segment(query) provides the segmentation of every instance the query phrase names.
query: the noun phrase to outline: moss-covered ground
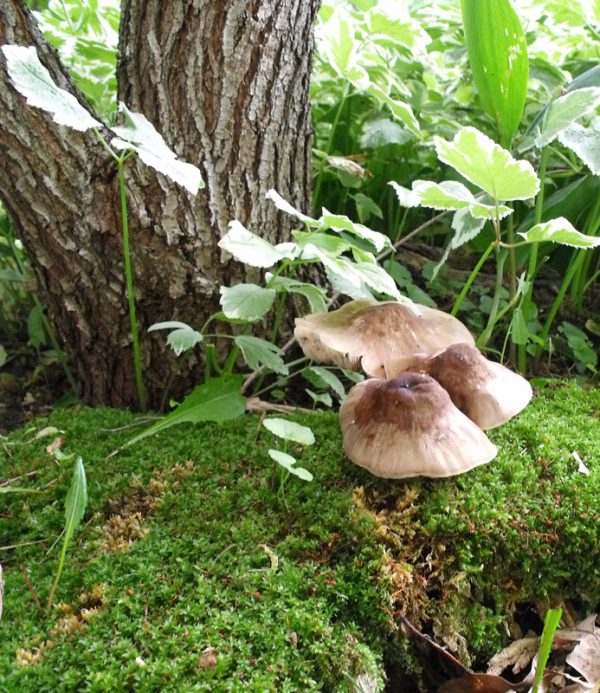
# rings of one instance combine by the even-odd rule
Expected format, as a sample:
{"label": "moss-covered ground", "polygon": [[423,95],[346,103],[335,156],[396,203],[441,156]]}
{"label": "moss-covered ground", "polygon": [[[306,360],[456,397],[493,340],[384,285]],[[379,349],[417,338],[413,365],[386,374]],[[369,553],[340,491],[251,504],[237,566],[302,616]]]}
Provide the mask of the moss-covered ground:
{"label": "moss-covered ground", "polygon": [[[394,625],[401,613],[455,651],[466,662],[478,666],[527,625],[519,613],[527,605],[541,613],[545,605],[559,603],[583,612],[595,608],[600,598],[600,389],[550,383],[541,389],[528,409],[510,424],[489,433],[501,452],[492,463],[453,480],[380,481],[345,461],[335,414],[319,414],[293,418],[313,428],[318,443],[294,452],[316,478],[311,484],[290,476],[283,499],[277,491],[278,473],[267,453],[274,439],[252,415],[225,425],[179,426],[106,458],[137,431],[132,414],[108,410],[57,410],[52,417],[0,440],[0,482],[26,474],[15,484],[43,490],[36,494],[0,494],[0,555],[5,577],[4,612],[0,625],[0,691],[238,691],[357,690],[357,681],[383,691],[386,664],[411,665],[409,650]],[[73,459],[60,463],[45,449],[56,436],[35,437],[47,425],[63,430],[62,452],[82,455],[88,475],[89,502],[85,518],[70,547],[53,609],[47,614],[35,605],[46,600],[56,568]],[[579,471],[573,451],[589,466],[589,475]]]}

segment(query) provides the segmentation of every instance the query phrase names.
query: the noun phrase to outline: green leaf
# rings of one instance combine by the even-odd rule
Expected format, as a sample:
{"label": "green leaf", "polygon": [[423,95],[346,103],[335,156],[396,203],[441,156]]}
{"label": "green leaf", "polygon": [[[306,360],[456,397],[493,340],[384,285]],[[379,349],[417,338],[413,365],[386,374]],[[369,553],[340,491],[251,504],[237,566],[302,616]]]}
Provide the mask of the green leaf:
{"label": "green leaf", "polygon": [[306,481],[312,481],[314,477],[309,471],[301,467],[296,467],[295,464],[297,460],[292,456],[286,453],[273,449],[269,449],[268,452],[269,456],[289,472]]}
{"label": "green leaf", "polygon": [[27,329],[29,342],[34,348],[38,349],[46,343],[46,331],[44,326],[43,313],[43,308],[39,304],[34,306],[28,314],[27,323]]}
{"label": "green leaf", "polygon": [[370,197],[362,193],[358,193],[350,197],[355,200],[358,215],[361,223],[367,221],[372,215],[380,219],[384,218],[383,213],[379,205]]}
{"label": "green leaf", "polygon": [[404,124],[408,130],[417,136],[421,136],[421,130],[418,122],[413,112],[411,107],[407,104],[395,98],[390,97],[383,89],[374,83],[370,83],[366,89],[366,93],[370,95],[381,105],[385,105],[388,107],[395,119]]}
{"label": "green leaf", "polygon": [[533,685],[532,689],[533,693],[538,693],[540,683],[542,682],[546,668],[546,664],[551,651],[554,635],[560,623],[562,613],[562,609],[549,609],[546,613],[544,621],[544,626],[537,656],[537,661]]}
{"label": "green leaf", "polygon": [[355,64],[355,52],[357,47],[354,37],[355,32],[352,17],[343,8],[337,8],[327,22],[321,24],[319,33],[320,41],[320,49],[328,59],[328,63],[340,77],[346,77],[348,72]]}
{"label": "green leaf", "polygon": [[390,238],[381,233],[374,231],[359,223],[355,223],[345,215],[332,214],[323,207],[322,214],[319,220],[323,230],[331,229],[338,232],[342,231],[346,231],[356,237],[366,240],[373,245],[377,252],[381,252],[385,248],[391,245]]}
{"label": "green leaf", "polygon": [[414,139],[414,134],[403,128],[395,122],[386,118],[381,118],[364,123],[360,143],[361,148],[373,149],[385,146],[391,144],[397,144],[402,145],[409,141]]}
{"label": "green leaf", "polygon": [[259,320],[268,312],[274,301],[276,294],[275,289],[267,289],[254,284],[239,284],[232,287],[220,287],[221,298],[220,303],[226,316],[230,318],[241,319],[251,322]]}
{"label": "green leaf", "polygon": [[229,232],[219,241],[218,246],[229,253],[237,260],[249,266],[261,268],[270,268],[289,254],[282,252],[270,243],[246,229],[239,221],[235,220],[229,223]]}
{"label": "green leaf", "polygon": [[402,298],[393,280],[382,267],[375,263],[362,262],[358,262],[353,265],[354,269],[361,281],[376,292],[382,294],[392,297],[398,300]]}
{"label": "green leaf", "polygon": [[311,366],[303,370],[303,375],[314,385],[318,387],[329,387],[339,396],[340,400],[345,398],[345,387],[339,378],[329,369],[318,366]]}
{"label": "green leaf", "polygon": [[333,404],[332,396],[328,393],[324,393],[318,394],[307,388],[306,387],[305,391],[311,398],[315,404],[323,404],[326,408],[331,408]]}
{"label": "green leaf", "polygon": [[600,246],[600,237],[591,236],[583,234],[575,229],[567,219],[561,217],[533,226],[529,231],[519,234],[530,243],[536,243],[548,241],[579,248],[591,248]]}
{"label": "green leaf", "polygon": [[600,176],[600,118],[595,118],[590,127],[584,127],[578,124],[574,124],[559,133],[558,138],[561,143],[575,153],[579,158],[589,169],[593,175]]}
{"label": "green leaf", "polygon": [[39,60],[35,47],[31,46],[3,45],[2,50],[6,59],[8,73],[17,91],[27,98],[27,103],[32,106],[43,109],[53,115],[53,120],[57,123],[81,131],[102,127],[102,123],[93,118],[90,114],[77,100],[73,95],[57,86],[54,82],[48,71]]}
{"label": "green leaf", "polygon": [[315,441],[314,435],[311,429],[307,427],[285,419],[279,418],[266,418],[262,423],[265,428],[278,437],[305,445],[312,445]]}
{"label": "green leaf", "polygon": [[239,347],[246,363],[253,370],[263,366],[277,373],[284,375],[288,374],[288,368],[284,363],[280,355],[280,349],[275,345],[263,339],[248,335],[237,335],[234,339],[235,344]]}
{"label": "green leaf", "polygon": [[[325,253],[334,257],[340,255],[352,247],[350,242],[343,238],[325,233],[311,232],[292,231],[292,234],[297,241],[300,248],[304,249],[309,245],[313,245]],[[311,257],[307,252],[303,252],[303,258]]]}
{"label": "green leaf", "polygon": [[40,493],[41,491],[37,489],[31,489],[23,487],[13,486],[2,486],[0,489],[0,495],[5,494],[12,493],[21,494]]}
{"label": "green leaf", "polygon": [[593,111],[600,102],[600,88],[589,87],[576,90],[563,95],[549,105],[545,113],[540,134],[534,142],[540,148],[550,143],[561,133],[581,117]]}
{"label": "green leaf", "polygon": [[270,287],[279,291],[283,290],[287,292],[304,296],[307,300],[309,304],[311,313],[326,312],[327,308],[326,299],[326,294],[323,289],[312,284],[301,282],[292,278],[279,276],[272,278],[267,274],[267,278]]}
{"label": "green leaf", "polygon": [[[484,110],[495,120],[502,143],[505,147],[509,147],[521,120],[527,94],[528,72],[527,42],[519,19],[508,0],[461,0],[461,4],[465,37],[469,60],[475,85]],[[498,199],[524,199],[503,197]]]}
{"label": "green leaf", "polygon": [[184,188],[194,195],[204,186],[200,171],[197,167],[191,164],[178,160],[176,155],[167,145],[162,137],[144,115],[130,111],[124,103],[119,103],[119,111],[124,115],[125,125],[115,126],[111,129],[119,136],[111,140],[111,146],[117,149],[128,149],[136,151],[141,160],[149,166]]}
{"label": "green leaf", "polygon": [[174,330],[167,336],[167,343],[178,356],[182,353],[191,349],[203,340],[203,335],[185,323],[177,321],[168,321],[166,322],[156,323],[148,328],[148,332],[166,329]]}
{"label": "green leaf", "polygon": [[125,446],[133,444],[147,437],[182,423],[196,423],[205,421],[222,422],[237,418],[245,412],[245,400],[241,393],[241,386],[244,378],[240,375],[235,376],[224,376],[210,379],[206,383],[195,388],[175,410],[147,429],[127,442]]}
{"label": "green leaf", "polygon": [[438,137],[434,137],[438,158],[459,172],[463,177],[489,194],[495,201],[508,200],[522,200],[534,197],[539,189],[539,180],[529,161],[514,159],[509,152],[495,143],[488,137],[474,127],[465,127],[458,131],[452,142],[448,142]]}
{"label": "green leaf", "polygon": [[0,367],[1,367],[6,363],[7,359],[7,353],[5,348],[1,345],[0,346]]}

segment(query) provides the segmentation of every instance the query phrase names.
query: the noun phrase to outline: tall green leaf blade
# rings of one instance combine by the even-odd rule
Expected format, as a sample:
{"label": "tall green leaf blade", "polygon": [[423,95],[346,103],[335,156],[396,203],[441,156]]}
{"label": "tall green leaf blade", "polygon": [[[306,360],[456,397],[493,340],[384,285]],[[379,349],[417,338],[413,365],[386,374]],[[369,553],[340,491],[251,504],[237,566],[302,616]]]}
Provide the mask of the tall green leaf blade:
{"label": "tall green leaf blade", "polygon": [[181,423],[195,423],[206,421],[221,422],[239,417],[245,412],[245,400],[241,393],[241,387],[243,380],[243,376],[224,376],[211,379],[206,383],[195,388],[175,410],[147,429],[127,442],[126,446],[133,444],[149,436]]}
{"label": "tall green leaf blade", "polygon": [[526,99],[529,70],[526,39],[519,19],[508,0],[461,0],[461,4],[466,44],[473,77],[483,108],[495,120],[503,147],[509,147],[521,120]]}
{"label": "tall green leaf blade", "polygon": [[101,123],[92,117],[88,111],[81,105],[73,95],[57,86],[52,79],[49,72],[40,62],[35,47],[31,46],[3,45],[2,50],[6,59],[8,73],[17,91],[26,97],[29,105],[42,109],[52,114],[56,123],[70,127],[79,131],[84,131],[94,128],[102,127]]}
{"label": "tall green leaf blade", "polygon": [[514,159],[510,153],[477,129],[469,126],[458,131],[451,143],[439,137],[434,137],[435,145],[439,159],[453,168],[469,181],[488,193],[495,200],[522,200],[534,197],[538,193],[540,182],[529,161]]}
{"label": "tall green leaf blade", "polygon": [[72,482],[65,501],[65,525],[64,546],[68,544],[75,530],[83,518],[88,501],[86,476],[82,458],[78,456],[74,466]]}

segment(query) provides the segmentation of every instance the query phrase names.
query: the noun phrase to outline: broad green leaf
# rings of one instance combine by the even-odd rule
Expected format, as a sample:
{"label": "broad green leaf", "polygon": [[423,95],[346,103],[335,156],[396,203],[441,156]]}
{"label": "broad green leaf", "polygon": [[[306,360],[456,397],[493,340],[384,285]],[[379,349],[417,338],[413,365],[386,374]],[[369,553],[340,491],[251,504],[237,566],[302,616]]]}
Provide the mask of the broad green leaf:
{"label": "broad green leaf", "polygon": [[386,118],[381,118],[367,122],[363,125],[363,129],[360,141],[361,148],[373,149],[385,146],[391,144],[404,144],[409,141],[414,139],[414,134],[403,128],[395,122]]}
{"label": "broad green leaf", "polygon": [[513,311],[511,319],[511,340],[514,344],[521,345],[526,345],[529,340],[529,331],[521,307],[516,307]]}
{"label": "broad green leaf", "polygon": [[457,210],[467,208],[474,217],[484,219],[496,218],[501,219],[512,213],[511,209],[503,205],[489,205],[477,200],[471,192],[461,182],[451,181],[446,181],[439,184],[429,181],[416,180],[413,184],[413,192],[419,197],[421,206],[442,210]]}
{"label": "broad green leaf", "polygon": [[287,292],[304,296],[308,302],[312,313],[326,312],[326,295],[323,289],[312,284],[301,282],[291,278],[279,276],[271,279],[272,275],[267,275],[267,280],[269,283],[269,287],[280,291],[282,290]]}
{"label": "broad green leaf", "polygon": [[272,289],[267,289],[254,284],[241,284],[231,287],[220,287],[221,298],[220,301],[223,311],[228,318],[241,319],[251,322],[259,320],[268,312],[272,305],[276,295],[276,291]]}
{"label": "broad green leaf", "polygon": [[537,225],[533,227],[528,231],[519,234],[530,243],[536,243],[548,241],[579,248],[591,248],[600,246],[600,237],[591,236],[583,234],[575,229],[568,220],[563,217],[559,217]]}
{"label": "broad green leaf", "polygon": [[307,225],[313,227],[319,226],[319,222],[313,218],[306,215],[296,209],[288,202],[277,193],[274,189],[270,189],[266,194],[266,199],[272,201],[279,210],[296,217],[297,218]]}
{"label": "broad green leaf", "polygon": [[[475,85],[483,108],[495,120],[502,143],[506,147],[510,147],[513,136],[520,123],[527,95],[528,79],[528,66],[527,43],[520,21],[509,0],[461,0],[461,4],[465,37],[469,60]],[[499,199],[524,199],[522,198],[495,198]]]}
{"label": "broad green leaf", "polygon": [[95,119],[90,114],[77,100],[73,95],[57,86],[52,79],[48,71],[39,60],[35,47],[31,46],[3,45],[2,50],[6,59],[8,73],[17,91],[27,98],[27,103],[32,106],[43,109],[53,115],[53,120],[57,123],[81,131],[102,127],[102,123]]}
{"label": "broad green leaf", "polygon": [[402,298],[393,280],[382,267],[375,263],[358,262],[353,265],[355,271],[365,284],[376,292],[382,294],[395,298],[399,300]]}
{"label": "broad green leaf", "polygon": [[600,88],[589,87],[575,90],[565,94],[550,104],[545,113],[540,134],[536,139],[535,144],[540,148],[550,143],[562,132],[581,117],[593,111],[600,102]]}
{"label": "broad green leaf", "polygon": [[353,20],[350,14],[340,7],[333,14],[328,20],[319,26],[320,49],[328,59],[328,63],[340,77],[347,77],[347,73],[356,63],[355,57],[357,46],[354,36],[355,32]]}
{"label": "broad green leaf", "polygon": [[310,428],[282,418],[268,418],[263,420],[263,426],[273,434],[285,440],[289,440],[295,442],[305,445],[312,445],[315,441],[314,434]]}
{"label": "broad green leaf", "polygon": [[381,233],[374,231],[359,223],[355,223],[345,215],[341,215],[333,214],[323,207],[322,214],[319,220],[322,226],[323,230],[345,231],[359,238],[365,239],[373,245],[377,252],[381,252],[385,247],[389,247],[391,243],[388,237]]}
{"label": "broad green leaf", "polygon": [[330,387],[342,400],[345,396],[345,389],[343,383],[333,371],[324,367],[318,366],[311,366],[303,370],[303,375],[314,385],[318,387]]}
{"label": "broad green leaf", "polygon": [[475,128],[465,127],[458,131],[451,143],[438,137],[434,137],[438,158],[456,170],[466,179],[486,192],[496,201],[530,199],[536,195],[539,189],[539,180],[529,161],[514,159],[508,151]]}
{"label": "broad green leaf", "polygon": [[473,239],[481,232],[486,222],[485,217],[477,217],[473,216],[468,208],[458,210],[454,215],[451,226],[455,233],[451,240],[450,247],[456,249]]}
{"label": "broad green leaf", "polygon": [[305,391],[311,398],[315,404],[323,404],[326,408],[331,408],[333,404],[333,401],[329,393],[324,393],[318,394],[307,388],[306,387]]}
{"label": "broad green leaf", "polygon": [[273,449],[269,449],[268,452],[269,456],[289,472],[306,481],[312,481],[314,477],[309,471],[301,467],[295,466],[297,460],[292,456],[286,453]]}
{"label": "broad green leaf", "polygon": [[115,149],[130,149],[136,151],[141,160],[149,166],[183,187],[194,195],[204,186],[200,171],[197,167],[191,164],[178,160],[175,154],[167,145],[162,137],[144,115],[130,111],[124,103],[119,103],[119,112],[124,115],[125,125],[113,126],[112,130],[119,136],[112,139],[111,144]]}
{"label": "broad green leaf", "polygon": [[243,357],[249,368],[256,369],[263,366],[277,373],[284,375],[288,375],[288,369],[279,354],[281,350],[277,346],[263,339],[248,335],[239,335],[233,338],[235,343],[242,352]]}
{"label": "broad green leaf", "polygon": [[302,255],[304,259],[309,259],[312,257],[306,249],[310,244],[314,246],[328,255],[335,257],[340,255],[351,248],[351,243],[345,239],[326,233],[312,232],[292,231],[292,234],[297,241],[298,245],[303,251]]}
{"label": "broad green leaf", "polygon": [[590,127],[584,127],[578,124],[572,124],[571,126],[559,133],[558,138],[561,143],[573,151],[595,176],[600,176],[600,119],[595,118]]}
{"label": "broad green leaf", "polygon": [[229,223],[229,232],[219,241],[218,246],[231,254],[237,260],[249,266],[261,268],[269,268],[287,256],[270,243],[246,229],[239,221],[235,220]]}
{"label": "broad green leaf", "polygon": [[431,43],[431,39],[424,29],[416,22],[410,19],[397,16],[390,16],[379,7],[369,12],[367,19],[372,40],[377,40],[381,36],[385,37],[394,43],[407,49],[413,52],[422,52]]}
{"label": "broad green leaf", "polygon": [[167,343],[173,350],[177,356],[186,351],[191,349],[203,340],[203,335],[188,325],[184,323],[176,321],[166,321],[168,322],[157,323],[153,324],[147,331],[150,332],[165,329],[171,329],[172,331],[167,338]]}
{"label": "broad green leaf", "polygon": [[399,202],[401,206],[411,208],[418,207],[421,203],[420,196],[411,190],[402,186],[394,181],[390,181],[388,184],[394,188]]}
{"label": "broad green leaf", "polygon": [[206,383],[195,388],[175,410],[147,429],[127,442],[126,446],[133,444],[147,437],[181,423],[196,423],[205,421],[222,422],[237,418],[245,412],[245,400],[241,393],[241,387],[243,380],[243,376],[237,375],[235,376],[224,376],[210,379]]}
{"label": "broad green leaf", "polygon": [[354,263],[343,257],[331,257],[329,253],[323,251],[315,245],[308,243],[305,247],[307,257],[318,259],[325,267],[327,278],[334,290],[349,296],[354,299],[363,298],[372,298],[371,292],[367,289],[363,278],[356,270]]}
{"label": "broad green leaf", "polygon": [[383,212],[378,204],[370,197],[362,193],[358,193],[350,197],[355,200],[358,215],[361,223],[367,221],[372,215],[380,219],[384,218]]}

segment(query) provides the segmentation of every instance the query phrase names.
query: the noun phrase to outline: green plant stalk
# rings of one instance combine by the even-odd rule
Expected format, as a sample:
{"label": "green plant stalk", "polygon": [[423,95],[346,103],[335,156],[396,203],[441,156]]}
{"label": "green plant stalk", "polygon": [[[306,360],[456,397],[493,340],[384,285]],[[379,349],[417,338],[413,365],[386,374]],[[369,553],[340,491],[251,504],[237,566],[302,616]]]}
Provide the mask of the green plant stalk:
{"label": "green plant stalk", "polygon": [[[540,181],[540,189],[536,198],[534,220],[534,226],[542,222],[543,207],[545,192],[545,183],[548,155],[548,148],[544,147],[541,152],[540,161],[540,165],[538,174]],[[530,287],[526,292],[523,298],[523,314],[528,317],[532,301],[533,281],[537,270],[538,248],[538,243],[532,245],[528,262],[527,279],[530,283]],[[521,373],[525,372],[527,364],[527,357],[526,344],[518,345],[518,368]]]}
{"label": "green plant stalk", "polygon": [[123,241],[123,254],[130,322],[130,327],[132,340],[135,380],[139,404],[142,412],[147,411],[147,396],[143,380],[141,354],[138,324],[136,313],[135,293],[131,261],[126,190],[124,171],[124,157],[117,160]]}
{"label": "green plant stalk", "polygon": [[[333,144],[333,140],[350,90],[350,81],[345,79],[343,92],[332,125],[325,151],[328,157],[331,153]],[[318,204],[322,185],[323,173],[326,164],[326,160],[321,163],[313,196],[313,208],[318,210]]]}
{"label": "green plant stalk", "polygon": [[498,244],[497,240],[494,240],[483,253],[464,286],[459,295],[452,309],[451,314],[452,316],[456,316],[460,308],[476,277],[483,266],[483,265],[493,250]]}
{"label": "green plant stalk", "polygon": [[547,661],[550,654],[555,633],[560,623],[562,613],[562,609],[550,609],[546,614],[543,631],[538,652],[536,670],[532,689],[532,693],[538,693],[539,687],[543,677]]}
{"label": "green plant stalk", "polygon": [[[514,238],[514,224],[513,213],[508,217],[507,224],[508,253],[509,265],[509,302],[512,302],[517,290],[517,279],[516,256]],[[499,271],[500,263],[498,259],[497,270],[496,292],[498,293],[498,301],[496,301],[496,294],[494,297],[494,303],[497,312],[499,301],[499,292],[502,285],[502,277]],[[509,360],[514,364],[516,360],[516,345],[511,341],[509,345]]]}
{"label": "green plant stalk", "polygon": [[[496,268],[496,279],[493,298],[489,316],[485,330],[480,336],[477,343],[485,346],[490,338],[494,327],[500,318],[498,311],[500,303],[500,291],[502,287],[504,263],[506,259],[506,255],[502,256],[499,246],[497,249]],[[509,306],[513,303],[515,294],[509,298]]]}
{"label": "green plant stalk", "polygon": [[[585,256],[582,267],[578,272],[572,285],[572,294],[573,302],[578,313],[580,313],[582,308],[586,287],[586,278],[590,270],[590,266],[593,259],[593,252],[590,248],[589,250],[581,250],[575,251]],[[600,198],[596,198],[593,208],[587,220],[584,232],[588,235],[596,235],[600,226]]]}

